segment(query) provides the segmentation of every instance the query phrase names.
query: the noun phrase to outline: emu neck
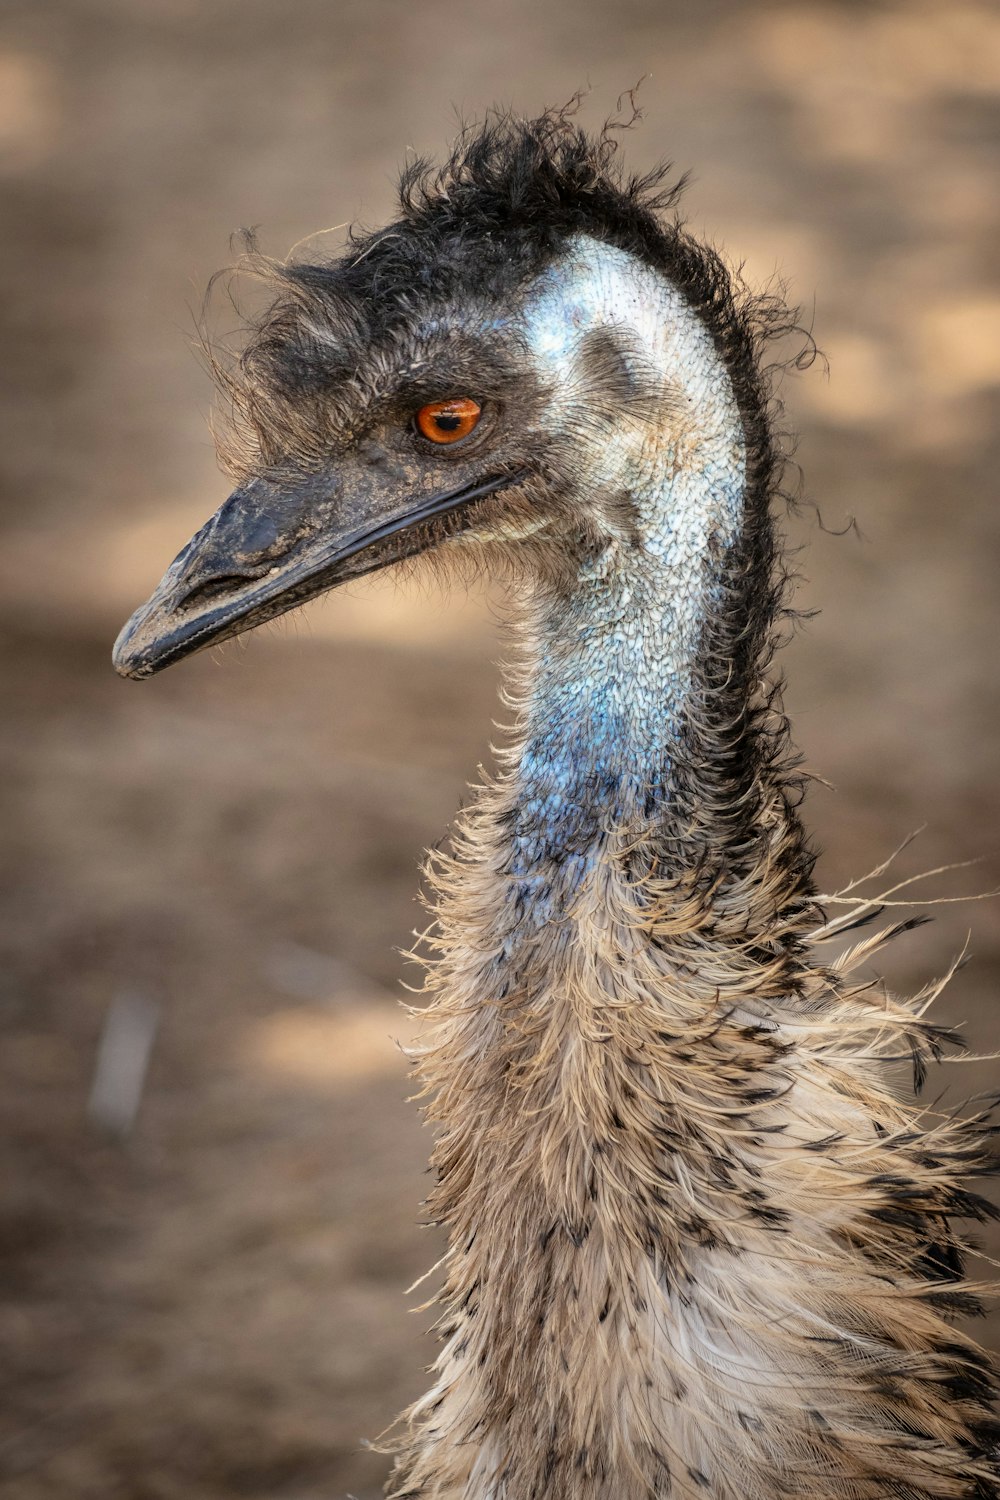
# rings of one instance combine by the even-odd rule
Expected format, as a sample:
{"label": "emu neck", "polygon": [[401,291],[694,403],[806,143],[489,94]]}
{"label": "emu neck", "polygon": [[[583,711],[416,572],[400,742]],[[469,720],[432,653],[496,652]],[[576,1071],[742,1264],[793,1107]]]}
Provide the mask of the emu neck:
{"label": "emu neck", "polygon": [[[617,429],[580,444],[578,485],[602,515],[606,536],[579,561],[572,583],[555,593],[539,591],[529,629],[531,645],[516,785],[512,864],[515,873],[592,856],[609,828],[653,822],[668,813],[675,774],[688,754],[683,745],[707,679],[702,656],[710,647],[709,625],[724,600],[727,613],[739,612],[730,574],[745,520],[746,452],[741,419],[724,365],[697,315],[661,276],[612,247],[581,239],[571,260],[550,275],[530,321],[537,358],[562,372],[568,391],[560,417],[570,430],[586,431],[587,373],[585,352],[596,336],[611,343],[643,408],[639,420],[630,420],[627,401]],[[566,383],[565,370],[576,365],[577,378]]]}
{"label": "emu neck", "polygon": [[580,577],[570,597],[542,605],[533,627],[532,660],[516,779],[514,837],[516,864],[528,869],[573,857],[590,858],[598,852],[603,836],[615,828],[654,825],[668,815],[673,773],[684,756],[683,733],[698,672],[699,635],[687,588],[710,594],[709,580],[699,578],[697,568],[664,569],[658,578],[647,567],[637,576],[634,563],[613,548]]}

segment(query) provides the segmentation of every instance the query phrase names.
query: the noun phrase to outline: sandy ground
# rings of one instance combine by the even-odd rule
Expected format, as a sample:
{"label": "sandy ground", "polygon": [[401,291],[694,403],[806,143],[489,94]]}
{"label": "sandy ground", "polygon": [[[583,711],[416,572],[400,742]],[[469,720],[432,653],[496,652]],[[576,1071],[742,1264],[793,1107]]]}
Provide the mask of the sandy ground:
{"label": "sandy ground", "polygon": [[[206,427],[208,384],[187,348],[190,314],[235,229],[254,222],[275,254],[309,232],[390,212],[394,170],[408,149],[439,150],[455,120],[501,98],[528,112],[592,83],[591,121],[644,72],[647,121],[628,146],[638,168],[665,154],[695,171],[688,213],[759,280],[786,274],[831,362],[786,389],[809,492],[832,529],[856,514],[863,536],[822,533],[808,511],[790,524],[794,543],[808,543],[800,603],[823,612],[783,654],[790,706],[809,765],[838,789],[815,788],[810,809],[828,887],[872,865],[917,826],[928,825],[902,869],[986,856],[984,866],[936,884],[946,894],[987,888],[998,879],[997,463],[1000,12],[985,3],[742,4],[579,0],[398,4],[383,0],[7,0],[0,17],[0,271],[4,293],[2,493],[3,881],[0,1496],[19,1500],[375,1496],[388,1460],[363,1448],[420,1389],[431,1345],[404,1289],[436,1259],[438,1241],[419,1221],[427,1145],[397,1046],[409,1023],[397,1003],[422,848],[440,837],[493,733],[496,643],[488,601],[367,590],[312,608],[302,620],[138,686],[114,679],[107,656],[117,625],[223,493]],[[895,955],[893,977],[911,986],[940,971],[972,930],[972,957],[941,1006],[982,1049],[995,1045],[1000,909],[989,903],[945,907]],[[141,1110],[128,1140],[110,1139],[86,1115],[102,1024],[128,996],[156,1003],[160,1021]],[[996,1083],[996,1065],[972,1063],[955,1085],[959,1094]]]}

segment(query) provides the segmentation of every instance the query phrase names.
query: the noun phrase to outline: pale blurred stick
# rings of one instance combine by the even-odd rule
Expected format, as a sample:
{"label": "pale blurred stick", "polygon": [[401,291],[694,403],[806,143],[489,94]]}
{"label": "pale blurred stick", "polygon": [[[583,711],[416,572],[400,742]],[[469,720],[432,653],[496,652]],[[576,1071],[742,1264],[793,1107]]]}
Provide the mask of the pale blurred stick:
{"label": "pale blurred stick", "polygon": [[159,1005],[141,994],[127,992],[118,996],[108,1010],[102,1030],[88,1104],[88,1115],[97,1125],[115,1135],[126,1137],[132,1130],[141,1101],[148,1066],[159,1022]]}

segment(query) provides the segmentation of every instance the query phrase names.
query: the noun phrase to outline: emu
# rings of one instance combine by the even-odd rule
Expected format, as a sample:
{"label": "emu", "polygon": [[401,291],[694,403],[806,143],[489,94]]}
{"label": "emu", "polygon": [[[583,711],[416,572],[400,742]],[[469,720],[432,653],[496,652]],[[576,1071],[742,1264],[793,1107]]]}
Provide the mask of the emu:
{"label": "emu", "polygon": [[990,1168],[986,1115],[964,1121],[923,1111],[893,1077],[893,1063],[912,1056],[918,1077],[948,1039],[924,1019],[925,1003],[896,1000],[858,973],[901,921],[829,958],[823,944],[879,916],[881,902],[852,895],[832,916],[817,895],[800,814],[802,783],[770,661],[786,597],[783,551],[774,516],[783,463],[766,363],[768,340],[791,325],[777,297],[756,297],[677,218],[678,183],[624,175],[611,132],[589,137],[564,110],[527,122],[499,112],[460,139],[445,167],[406,170],[397,222],[351,241],[339,260],[264,263],[274,296],[224,380],[234,419],[227,455],[238,486],[124,628],[114,651],[118,671],[139,679],[353,578],[428,553],[508,578],[521,645],[505,686],[517,717],[511,741],[429,872],[436,915],[418,1064],[436,1133],[430,1214],[448,1233],[435,1385],[402,1420],[391,1496],[463,1500],[869,1500],[999,1496],[993,1364],[953,1320],[978,1308],[954,1220],[990,1212],[966,1183]]}

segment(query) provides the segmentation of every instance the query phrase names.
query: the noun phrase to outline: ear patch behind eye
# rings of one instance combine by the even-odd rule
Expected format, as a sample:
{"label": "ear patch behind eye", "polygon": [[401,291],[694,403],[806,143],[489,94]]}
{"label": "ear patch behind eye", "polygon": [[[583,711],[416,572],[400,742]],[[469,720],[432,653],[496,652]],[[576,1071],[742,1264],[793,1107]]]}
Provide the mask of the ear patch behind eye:
{"label": "ear patch behind eye", "polygon": [[448,444],[456,442],[468,436],[478,423],[481,413],[481,406],[469,397],[454,397],[424,405],[416,414],[416,426],[424,437],[437,444]]}

